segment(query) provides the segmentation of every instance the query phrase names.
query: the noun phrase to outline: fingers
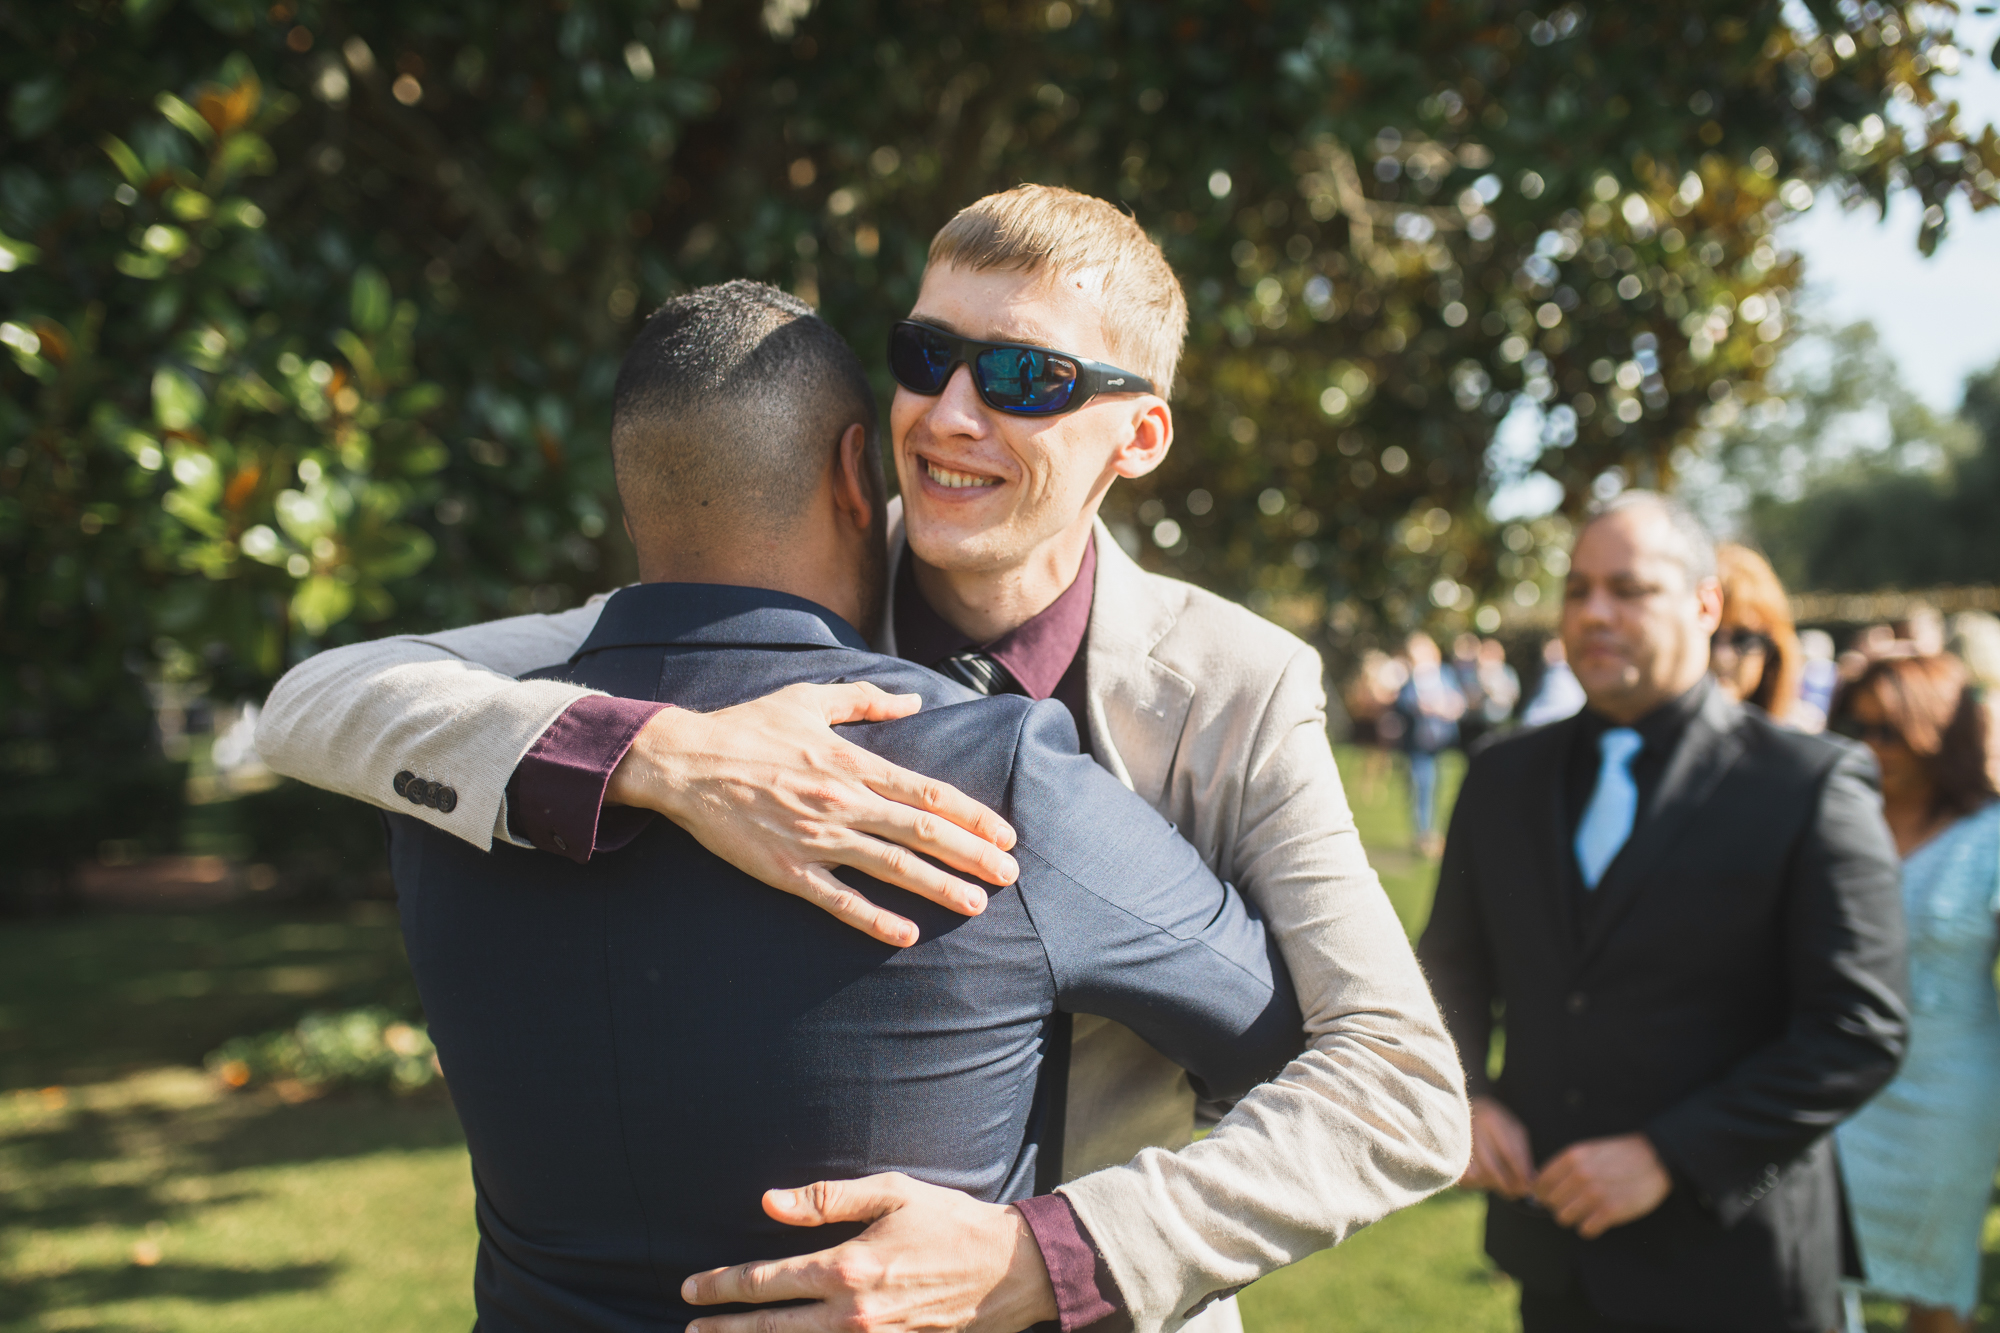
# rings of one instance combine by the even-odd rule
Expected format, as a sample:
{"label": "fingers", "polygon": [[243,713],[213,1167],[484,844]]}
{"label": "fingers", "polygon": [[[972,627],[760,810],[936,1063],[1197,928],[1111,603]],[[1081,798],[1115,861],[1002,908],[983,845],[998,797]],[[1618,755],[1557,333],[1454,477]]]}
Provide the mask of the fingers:
{"label": "fingers", "polygon": [[824,1297],[830,1287],[826,1280],[828,1250],[816,1254],[710,1270],[685,1279],[680,1294],[689,1304],[755,1303]]}
{"label": "fingers", "polygon": [[[937,816],[980,841],[1004,851],[1015,846],[1016,834],[1012,827],[991,810],[945,783],[879,760],[879,768],[865,779],[872,790],[889,801]],[[948,851],[959,844],[941,842],[937,849],[927,846],[915,848],[949,861]],[[1006,878],[991,879],[996,884],[1012,883],[1015,872],[1011,858],[1000,856],[996,861],[1007,868]],[[963,869],[976,871],[978,867],[953,861]]]}
{"label": "fingers", "polygon": [[[900,948],[915,944],[919,937],[918,927],[906,918],[880,907],[842,882],[824,866],[812,865],[801,871],[804,882],[795,892],[845,924],[883,943]],[[967,884],[962,889],[977,893]]]}
{"label": "fingers", "polygon": [[[937,859],[951,869],[975,875],[999,887],[1011,884],[1018,878],[1018,864],[1008,853],[938,816],[907,805],[885,800],[854,811],[849,820],[849,830],[891,844],[913,861],[912,852]],[[984,908],[984,888],[970,910]],[[965,912],[967,907],[948,902],[943,904]]]}
{"label": "fingers", "polygon": [[898,887],[964,915],[978,915],[987,906],[988,894],[984,887],[956,877],[899,845],[891,836],[873,835],[874,828],[883,827],[872,819],[856,820],[864,829],[835,831],[811,853],[818,864],[847,866],[890,885]]}
{"label": "fingers", "polygon": [[1496,1169],[1512,1198],[1524,1197],[1534,1189],[1536,1176],[1529,1149],[1524,1137],[1503,1133],[1495,1136],[1494,1147]]}
{"label": "fingers", "polygon": [[853,682],[841,684],[802,684],[786,687],[809,706],[820,712],[829,726],[855,722],[893,720],[918,712],[921,707],[921,696],[917,694],[892,695],[869,682]]}
{"label": "fingers", "polygon": [[1613,1211],[1608,1206],[1596,1208],[1575,1225],[1581,1239],[1593,1240],[1618,1223]]}
{"label": "fingers", "polygon": [[897,1171],[855,1179],[820,1181],[795,1190],[776,1189],[765,1192],[762,1205],[769,1216],[788,1225],[811,1226],[842,1222],[873,1221],[900,1208],[908,1201],[910,1179]]}
{"label": "fingers", "polygon": [[686,1333],[841,1333],[853,1327],[852,1321],[843,1318],[824,1302],[778,1309],[764,1309],[738,1314],[706,1316],[685,1326]]}
{"label": "fingers", "polygon": [[1572,1149],[1559,1154],[1544,1167],[1536,1181],[1535,1195],[1549,1210],[1560,1225],[1571,1228],[1593,1211],[1598,1199],[1591,1178],[1581,1170]]}

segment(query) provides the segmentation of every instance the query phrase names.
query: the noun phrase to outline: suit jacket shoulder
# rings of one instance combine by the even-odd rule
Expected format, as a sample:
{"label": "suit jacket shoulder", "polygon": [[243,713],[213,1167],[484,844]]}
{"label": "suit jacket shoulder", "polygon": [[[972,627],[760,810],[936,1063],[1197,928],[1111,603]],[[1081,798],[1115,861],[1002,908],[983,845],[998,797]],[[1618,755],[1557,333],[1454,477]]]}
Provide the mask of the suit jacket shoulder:
{"label": "suit jacket shoulder", "polygon": [[1783,727],[1757,708],[1738,706],[1736,728],[1745,743],[1747,751],[1762,762],[1810,781],[1816,781],[1837,767],[1858,762],[1866,765],[1872,762],[1866,750],[1857,744],[1827,734],[1810,734]]}

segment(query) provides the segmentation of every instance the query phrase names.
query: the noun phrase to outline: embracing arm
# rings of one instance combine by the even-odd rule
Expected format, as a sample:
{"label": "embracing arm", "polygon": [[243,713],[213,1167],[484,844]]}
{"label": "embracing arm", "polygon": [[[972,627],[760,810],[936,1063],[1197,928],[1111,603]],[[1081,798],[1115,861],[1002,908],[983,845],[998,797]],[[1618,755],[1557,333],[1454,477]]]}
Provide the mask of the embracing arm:
{"label": "embracing arm", "polygon": [[1470,1142],[1460,1062],[1397,919],[1363,853],[1325,732],[1324,701],[1317,655],[1302,647],[1288,663],[1251,738],[1233,851],[1233,878],[1261,912],[1289,964],[1311,1045],[1275,1079],[1252,1090],[1206,1139],[1175,1152],[1149,1148],[1127,1165],[1096,1172],[1062,1187],[1105,1258],[1139,1333],[1175,1328],[1204,1303],[1321,1249],[1453,1182],[1465,1170]]}
{"label": "embracing arm", "polygon": [[1890,1081],[1903,1055],[1908,1021],[1899,861],[1882,816],[1870,759],[1855,752],[1841,758],[1824,781],[1817,813],[1794,854],[1783,938],[1792,1012],[1783,1034],[1736,1065],[1724,1078],[1675,1104],[1644,1128],[1662,1158],[1692,1180],[1726,1224],[1736,1219],[1774,1185],[1780,1170]]}
{"label": "embracing arm", "polygon": [[[274,687],[259,721],[256,743],[267,764],[286,776],[420,818],[485,850],[497,839],[585,858],[590,847],[555,847],[554,829],[580,826],[586,845],[597,831],[600,804],[653,811],[674,820],[725,860],[773,887],[795,894],[888,944],[913,942],[915,926],[840,883],[831,868],[845,865],[961,912],[978,912],[986,901],[982,890],[911,853],[917,852],[999,885],[1013,882],[1012,831],[1001,818],[951,787],[884,761],[835,734],[835,724],[900,717],[917,708],[917,696],[891,696],[868,684],[795,685],[764,698],[707,714],[614,698],[573,685],[514,677],[570,658],[595,625],[600,603],[555,615],[517,617],[429,635],[392,637],[329,650],[298,665]],[[411,801],[395,780],[402,773],[451,792],[444,800]],[[509,793],[532,797],[510,810]]]}
{"label": "embracing arm", "polygon": [[[259,753],[273,770],[301,781],[417,817],[484,850],[496,839],[519,842],[508,828],[506,790],[518,764],[572,704],[597,692],[558,682],[516,680],[517,675],[568,659],[595,625],[599,603],[558,614],[521,616],[434,634],[398,636],[327,650],[293,667],[274,687],[259,718],[256,739]],[[411,801],[395,787],[399,772],[451,789],[452,798],[430,805]]]}

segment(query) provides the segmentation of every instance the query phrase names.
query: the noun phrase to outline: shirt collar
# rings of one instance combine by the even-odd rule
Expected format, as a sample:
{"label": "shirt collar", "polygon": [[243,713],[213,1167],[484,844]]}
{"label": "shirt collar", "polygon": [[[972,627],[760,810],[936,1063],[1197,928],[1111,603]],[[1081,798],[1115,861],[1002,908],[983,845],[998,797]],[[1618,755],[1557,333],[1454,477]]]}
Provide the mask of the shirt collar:
{"label": "shirt collar", "polygon": [[[1704,708],[1714,688],[1713,678],[1705,673],[1696,684],[1680,696],[1661,704],[1629,726],[1641,736],[1645,751],[1651,753],[1668,753],[1675,747],[1689,724]],[[1587,706],[1582,714],[1593,745],[1597,736],[1620,725]]]}
{"label": "shirt collar", "polygon": [[607,600],[593,629],[571,660],[605,649],[648,645],[693,644],[732,646],[842,647],[869,652],[865,639],[840,616],[809,600],[773,590],[731,585],[679,583],[645,583],[621,588]]}
{"label": "shirt collar", "polygon": [[903,658],[930,668],[966,648],[978,648],[1004,667],[1033,699],[1050,698],[1084,644],[1093,603],[1096,560],[1094,533],[1087,545],[1078,573],[1068,588],[1036,616],[986,644],[980,646],[938,614],[925,599],[915,581],[914,560],[906,549],[897,573],[893,612],[897,647]]}

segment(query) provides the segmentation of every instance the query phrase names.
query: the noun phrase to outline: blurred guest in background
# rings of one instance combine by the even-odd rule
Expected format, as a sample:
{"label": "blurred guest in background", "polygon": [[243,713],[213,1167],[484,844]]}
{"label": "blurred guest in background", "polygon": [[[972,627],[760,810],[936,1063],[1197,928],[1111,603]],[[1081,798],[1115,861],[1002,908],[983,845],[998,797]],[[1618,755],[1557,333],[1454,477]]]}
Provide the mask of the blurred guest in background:
{"label": "blurred guest in background", "polygon": [[1488,729],[1485,710],[1487,700],[1480,672],[1480,655],[1481,641],[1478,635],[1469,631],[1460,633],[1453,639],[1452,656],[1446,668],[1446,676],[1460,693],[1465,710],[1459,721],[1459,745],[1469,753],[1475,748]]}
{"label": "blurred guest in background", "polygon": [[1520,699],[1521,685],[1518,674],[1508,662],[1504,645],[1494,638],[1480,642],[1478,671],[1484,701],[1481,706],[1488,729],[1499,727],[1509,719]]}
{"label": "blurred guest in background", "polygon": [[1582,688],[1567,662],[1561,638],[1551,638],[1543,646],[1544,670],[1535,694],[1523,713],[1522,721],[1525,726],[1539,726],[1572,716],[1584,707],[1585,696]]}
{"label": "blurred guest in background", "polygon": [[1898,636],[1907,654],[1927,657],[1943,654],[1946,640],[1946,626],[1942,614],[1935,608],[1923,603],[1916,603],[1909,607],[1903,620],[1897,627]]}
{"label": "blurred guest in background", "polygon": [[1394,705],[1408,677],[1407,665],[1377,648],[1364,653],[1360,666],[1348,688],[1345,701],[1353,727],[1353,741],[1365,748],[1359,792],[1363,801],[1373,801],[1392,768],[1391,753],[1400,748],[1406,724]]}
{"label": "blurred guest in background", "polygon": [[[1474,1155],[1462,1185],[1489,1192],[1486,1252],[1520,1282],[1523,1333],[1728,1330],[1826,1333],[1838,1320],[1843,1251],[1838,1184],[1827,1131],[1893,1076],[1904,1038],[1902,925],[1895,854],[1866,756],[1845,745],[1784,730],[1727,696],[1709,676],[1709,646],[1723,614],[1714,545],[1691,513],[1658,495],[1626,491],[1580,529],[1566,576],[1561,633],[1589,706],[1580,716],[1497,740],[1472,760],[1454,813],[1432,914],[1418,949],[1457,1043],[1473,1102]],[[1497,1010],[1504,1017],[1504,1068],[1487,1077]]]}
{"label": "blurred guest in background", "polygon": [[1444,667],[1438,646],[1427,634],[1415,633],[1407,640],[1406,653],[1409,675],[1398,697],[1396,708],[1405,724],[1403,744],[1408,760],[1411,797],[1411,815],[1416,848],[1424,857],[1435,857],[1442,849],[1442,839],[1435,827],[1438,755],[1458,743],[1460,720],[1466,710],[1464,697]]}
{"label": "blurred guest in background", "polygon": [[1910,1333],[1969,1332],[1979,1289],[1982,1232],[2000,1151],[2000,996],[1996,995],[1994,969],[2000,933],[2000,808],[1987,762],[1988,716],[1960,664],[1940,655],[1878,659],[1843,693],[1834,713],[1833,729],[1866,743],[1880,765],[1885,816],[1903,860],[1902,893],[1908,932],[1912,1008],[1908,1057],[1894,1081],[1836,1133],[1868,1289],[1907,1302]]}
{"label": "blurred guest in background", "polygon": [[1981,691],[1988,721],[1987,744],[1989,774],[2000,784],[2000,618],[1987,612],[1962,612],[1952,618],[1948,643],[1950,652],[1966,666],[1972,682]]}
{"label": "blurred guest in background", "polygon": [[1455,639],[1451,670],[1465,703],[1465,712],[1460,721],[1460,745],[1468,755],[1476,751],[1483,742],[1510,719],[1521,694],[1518,675],[1507,662],[1504,645],[1496,640],[1483,639],[1472,633],[1462,633]]}
{"label": "blurred guest in background", "polygon": [[2000,619],[1989,613],[1973,611],[1960,613],[1952,618],[1947,646],[1949,651],[1964,664],[1974,682],[1989,691],[2000,689]]}
{"label": "blurred guest in background", "polygon": [[1792,711],[1791,720],[1799,730],[1815,733],[1824,729],[1840,680],[1835,658],[1835,644],[1831,635],[1820,629],[1809,629],[1800,633],[1799,640],[1804,660],[1800,683],[1800,698]]}
{"label": "blurred guest in background", "polygon": [[1725,543],[1717,547],[1718,574],[1723,596],[1722,618],[1711,645],[1711,671],[1728,697],[1761,708],[1774,721],[1787,724],[1798,697],[1804,662],[1785,591],[1768,562],[1757,552],[1739,544]]}

